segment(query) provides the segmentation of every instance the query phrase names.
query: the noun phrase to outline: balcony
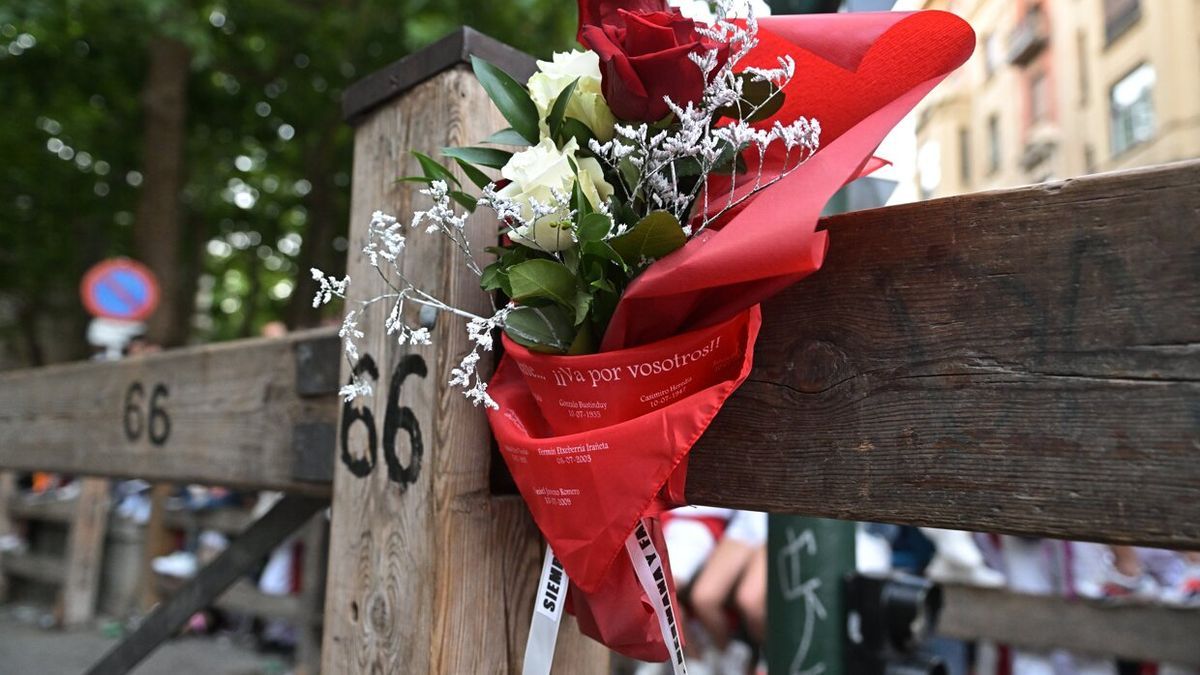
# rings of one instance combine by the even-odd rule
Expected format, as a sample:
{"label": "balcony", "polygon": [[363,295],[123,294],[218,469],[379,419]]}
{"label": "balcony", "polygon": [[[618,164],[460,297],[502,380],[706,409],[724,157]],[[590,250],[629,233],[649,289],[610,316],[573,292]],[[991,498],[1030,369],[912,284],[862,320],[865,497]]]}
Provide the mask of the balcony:
{"label": "balcony", "polygon": [[1009,38],[1007,59],[1010,64],[1017,66],[1023,66],[1027,64],[1042,51],[1049,41],[1049,33],[1046,18],[1038,5],[1034,5],[1026,13],[1019,22]]}

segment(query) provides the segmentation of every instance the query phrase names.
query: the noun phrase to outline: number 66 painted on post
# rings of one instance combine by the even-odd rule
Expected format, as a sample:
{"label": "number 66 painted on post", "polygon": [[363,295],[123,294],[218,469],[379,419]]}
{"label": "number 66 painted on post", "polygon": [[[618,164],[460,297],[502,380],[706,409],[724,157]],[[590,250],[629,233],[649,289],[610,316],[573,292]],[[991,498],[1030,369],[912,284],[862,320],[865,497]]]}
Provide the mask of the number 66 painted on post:
{"label": "number 66 painted on post", "polygon": [[[400,359],[391,376],[382,432],[384,457],[389,479],[404,488],[416,482],[420,472],[423,450],[423,441],[419,423],[411,408],[399,404],[400,388],[407,376],[414,375],[424,379],[428,374],[424,359],[420,355],[409,354]],[[377,464],[379,434],[377,433],[374,413],[365,405],[356,408],[346,401],[343,405],[340,433],[341,461],[352,474],[360,478],[368,476]],[[349,450],[349,433],[355,422],[361,422],[367,433],[367,454],[362,457],[353,457]],[[375,381],[379,381],[379,372],[372,356],[365,354],[354,364],[353,373],[358,376],[368,375]],[[407,467],[402,465],[396,451],[396,435],[401,429],[408,434],[412,459]]]}

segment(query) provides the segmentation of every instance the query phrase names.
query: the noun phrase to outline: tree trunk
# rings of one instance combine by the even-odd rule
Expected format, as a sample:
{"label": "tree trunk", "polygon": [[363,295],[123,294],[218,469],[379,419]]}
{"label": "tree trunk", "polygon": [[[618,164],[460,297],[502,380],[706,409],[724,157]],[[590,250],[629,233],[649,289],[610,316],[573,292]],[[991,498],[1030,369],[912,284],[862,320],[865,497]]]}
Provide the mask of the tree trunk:
{"label": "tree trunk", "polygon": [[151,39],[148,46],[149,68],[142,94],[145,118],[143,178],[133,231],[135,253],[157,276],[161,287],[160,306],[149,321],[147,338],[152,342],[168,347],[182,344],[187,336],[191,306],[190,298],[183,297],[183,291],[187,286],[180,260],[183,234],[183,212],[180,197],[183,186],[186,133],[186,90],[192,53],[186,45],[174,39],[159,36]]}
{"label": "tree trunk", "polygon": [[332,119],[323,124],[318,141],[307,149],[304,164],[305,175],[313,187],[303,202],[307,213],[307,221],[301,250],[296,260],[297,266],[296,287],[286,309],[285,320],[291,330],[318,326],[321,318],[321,310],[312,308],[312,299],[317,287],[309,272],[312,267],[340,277],[345,266],[345,254],[335,252],[331,242],[339,230],[336,209],[336,187],[333,180],[336,151],[335,137],[341,119]]}

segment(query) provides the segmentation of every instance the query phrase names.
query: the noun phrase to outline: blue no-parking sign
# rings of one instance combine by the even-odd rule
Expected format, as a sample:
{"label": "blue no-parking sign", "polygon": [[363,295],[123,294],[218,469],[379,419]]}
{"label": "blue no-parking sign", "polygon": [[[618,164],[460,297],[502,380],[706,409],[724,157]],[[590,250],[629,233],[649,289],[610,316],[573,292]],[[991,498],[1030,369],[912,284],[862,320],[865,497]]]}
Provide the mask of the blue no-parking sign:
{"label": "blue no-parking sign", "polygon": [[113,258],[101,262],[91,268],[85,275],[80,286],[81,297],[86,310],[95,317],[133,321],[142,321],[149,317],[157,306],[159,299],[159,288],[156,278],[148,268],[140,263],[126,258]]}

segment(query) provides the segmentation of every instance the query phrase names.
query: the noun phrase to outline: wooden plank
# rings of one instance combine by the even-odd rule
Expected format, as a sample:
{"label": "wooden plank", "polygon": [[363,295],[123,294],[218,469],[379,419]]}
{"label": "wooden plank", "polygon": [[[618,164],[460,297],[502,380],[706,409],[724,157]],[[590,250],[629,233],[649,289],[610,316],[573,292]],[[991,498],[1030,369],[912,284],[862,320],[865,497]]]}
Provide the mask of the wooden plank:
{"label": "wooden plank", "polygon": [[245,530],[254,520],[252,509],[232,507],[221,507],[215,509],[200,511],[166,509],[163,515],[164,524],[170,529],[194,531],[213,530],[228,535],[235,535]]}
{"label": "wooden plank", "polygon": [[[16,476],[14,472],[0,471],[0,536],[18,535],[12,512],[12,505],[18,501]],[[6,600],[8,589],[8,580],[2,564],[0,564],[0,604]]]}
{"label": "wooden plank", "polygon": [[139,576],[139,599],[140,607],[143,612],[149,612],[160,603],[162,596],[155,581],[156,575],[153,569],[153,562],[155,558],[168,555],[174,550],[174,542],[165,524],[165,502],[173,490],[173,486],[168,483],[157,483],[152,485],[149,494],[150,505],[148,518],[143,529],[143,546],[141,552],[141,572]]}
{"label": "wooden plank", "polygon": [[242,578],[218,597],[214,604],[218,608],[225,611],[265,618],[281,619],[296,623],[298,628],[303,630],[304,626],[312,617],[306,613],[301,604],[299,596],[287,595],[274,595],[263,593],[249,581]]}
{"label": "wooden plank", "polygon": [[298,675],[319,675],[321,669],[322,619],[324,603],[326,572],[328,561],[329,523],[324,513],[317,513],[305,527],[303,533],[303,549],[301,590],[296,599],[301,617],[297,626],[297,640],[294,672]]}
{"label": "wooden plank", "polygon": [[74,519],[76,512],[76,499],[29,499],[19,496],[7,500],[9,518],[16,520],[68,524]]}
{"label": "wooden plank", "polygon": [[849,214],[825,219],[832,243],[824,269],[766,303],[754,370],[691,454],[687,492],[690,502],[838,518],[1200,550],[1200,232],[1200,162],[1191,162]]}
{"label": "wooden plank", "polygon": [[66,628],[86,625],[94,618],[100,581],[102,573],[110,505],[110,481],[99,478],[83,478],[81,482],[80,495],[76,502],[76,512],[70,528],[65,556],[65,575],[60,595],[61,621]]}
{"label": "wooden plank", "polygon": [[286,494],[278,503],[191,580],[147,617],[134,632],[113,647],[86,672],[90,675],[117,675],[129,672],[163,642],[175,635],[193,614],[209,604],[300,527],[315,513],[324,508],[328,502],[321,498]]}
{"label": "wooden plank", "polygon": [[1119,603],[1013,593],[1009,591],[944,585],[944,607],[938,630],[939,635],[971,641],[983,639],[1032,650],[1068,649],[1074,652],[1129,660],[1200,666],[1200,608],[1181,608],[1145,603]]}
{"label": "wooden plank", "polygon": [[[329,388],[316,395],[300,396],[307,380],[337,368],[336,358],[302,361],[305,354],[321,352],[321,343],[333,344],[336,339],[329,330],[298,333],[279,340],[242,341],[171,351],[116,362],[68,364],[0,374],[0,468],[29,470],[36,469],[86,475],[120,476],[327,494],[328,483],[297,480],[293,439],[297,426],[335,423],[336,393]],[[326,376],[331,387],[337,375]]]}
{"label": "wooden plank", "polygon": [[[444,316],[435,322],[432,347],[409,352],[380,330],[390,309],[379,303],[363,318],[372,328],[362,347],[379,369],[374,394],[363,403],[345,407],[341,422],[348,441],[336,469],[322,671],[332,673],[519,673],[539,566],[541,545],[520,498],[492,496],[489,486],[490,434],[484,414],[446,384],[446,374],[469,349],[461,322]],[[384,287],[361,253],[371,213],[380,209],[404,219],[420,204],[411,184],[395,182],[395,177],[420,170],[408,151],[435,153],[441,146],[469,144],[506,125],[466,67],[458,66],[433,76],[373,111],[356,130],[348,267],[353,300],[375,296]],[[429,292],[467,310],[487,314],[489,302],[451,244],[439,236],[410,235],[402,262],[407,276]],[[592,644],[585,648],[569,624],[557,651],[564,664],[558,672],[607,673],[606,653]],[[482,213],[466,225],[476,252],[495,242],[496,224]],[[400,429],[392,439],[382,432],[405,408],[411,431]],[[400,387],[393,406],[388,406],[389,387]],[[398,447],[393,456],[386,453],[393,440]]]}
{"label": "wooden plank", "polygon": [[66,572],[63,560],[59,557],[43,554],[23,553],[19,554],[7,553],[0,556],[0,568],[7,575],[50,585],[61,585],[65,577]]}

